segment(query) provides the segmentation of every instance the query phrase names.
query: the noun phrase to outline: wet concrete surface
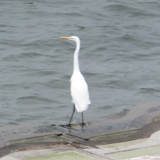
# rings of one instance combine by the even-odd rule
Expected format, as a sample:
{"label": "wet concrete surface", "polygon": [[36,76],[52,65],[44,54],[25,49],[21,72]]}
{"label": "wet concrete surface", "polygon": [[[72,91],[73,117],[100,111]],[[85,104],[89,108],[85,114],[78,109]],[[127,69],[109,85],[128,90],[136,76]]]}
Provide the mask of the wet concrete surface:
{"label": "wet concrete surface", "polygon": [[132,110],[128,112],[126,116],[122,117],[106,119],[96,122],[88,123],[84,126],[77,124],[73,124],[71,128],[65,125],[58,126],[54,125],[45,125],[41,124],[27,125],[18,126],[14,125],[10,126],[0,127],[0,157],[4,156],[10,153],[15,150],[26,149],[38,146],[43,148],[49,146],[57,144],[70,144],[77,147],[81,144],[87,146],[91,146],[96,148],[96,144],[108,144],[125,141],[143,138],[149,137],[153,133],[158,130],[160,130],[160,102],[155,103],[151,103],[137,106],[132,109]]}

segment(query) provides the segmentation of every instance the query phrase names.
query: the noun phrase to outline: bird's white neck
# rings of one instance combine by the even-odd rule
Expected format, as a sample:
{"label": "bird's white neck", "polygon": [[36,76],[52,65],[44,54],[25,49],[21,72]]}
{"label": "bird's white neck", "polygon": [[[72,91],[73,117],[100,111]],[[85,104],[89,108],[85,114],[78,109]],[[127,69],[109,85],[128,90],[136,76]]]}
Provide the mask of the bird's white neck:
{"label": "bird's white neck", "polygon": [[80,47],[80,41],[77,41],[76,44],[76,48],[74,54],[74,61],[73,68],[74,66],[73,73],[78,72],[80,72],[79,65],[79,59],[78,59]]}

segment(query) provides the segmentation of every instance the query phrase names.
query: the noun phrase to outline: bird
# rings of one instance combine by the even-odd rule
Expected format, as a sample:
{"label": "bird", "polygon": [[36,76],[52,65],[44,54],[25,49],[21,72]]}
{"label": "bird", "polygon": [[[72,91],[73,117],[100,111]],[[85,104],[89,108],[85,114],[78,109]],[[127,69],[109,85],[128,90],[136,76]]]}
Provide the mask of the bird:
{"label": "bird", "polygon": [[71,126],[72,119],[76,108],[77,112],[80,112],[82,117],[82,121],[81,125],[83,126],[85,125],[84,120],[83,112],[87,110],[89,105],[91,104],[89,93],[88,86],[83,75],[82,74],[80,70],[79,63],[79,59],[80,43],[80,39],[76,36],[72,36],[70,37],[60,37],[61,39],[65,39],[73,41],[76,43],[76,47],[73,58],[73,71],[72,75],[70,79],[71,87],[70,85],[71,98],[72,96],[73,109],[69,122],[68,126]]}

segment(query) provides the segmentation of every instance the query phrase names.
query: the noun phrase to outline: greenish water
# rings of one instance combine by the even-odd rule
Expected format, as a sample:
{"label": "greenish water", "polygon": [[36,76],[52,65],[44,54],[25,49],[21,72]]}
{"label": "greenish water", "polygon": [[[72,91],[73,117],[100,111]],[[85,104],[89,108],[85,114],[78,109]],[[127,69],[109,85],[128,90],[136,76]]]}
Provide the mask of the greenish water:
{"label": "greenish water", "polygon": [[[68,122],[72,108],[70,93],[70,77],[72,73],[72,64],[75,45],[66,41],[59,39],[60,36],[69,36],[74,35],[81,38],[80,67],[82,72],[89,86],[90,95],[92,103],[85,114],[86,121],[94,121],[105,118],[110,117],[115,114],[128,110],[138,104],[158,100],[160,96],[160,68],[160,6],[160,2],[156,0],[151,1],[141,0],[130,1],[126,0],[119,1],[115,0],[97,1],[81,1],[77,0],[73,1],[69,0],[68,1],[48,0],[44,1],[40,0],[28,0],[24,1],[18,0],[2,0],[0,3],[0,68],[1,72],[0,77],[0,126],[13,124],[34,123],[43,123],[50,124],[57,123],[59,124]],[[74,122],[81,121],[81,115],[75,113]]]}

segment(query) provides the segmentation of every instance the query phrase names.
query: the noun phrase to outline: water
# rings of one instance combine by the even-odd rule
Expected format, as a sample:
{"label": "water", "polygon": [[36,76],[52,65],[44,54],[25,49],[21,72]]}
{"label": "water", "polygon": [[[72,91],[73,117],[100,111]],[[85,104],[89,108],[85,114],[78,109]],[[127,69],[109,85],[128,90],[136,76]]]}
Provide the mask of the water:
{"label": "water", "polygon": [[[72,73],[73,54],[75,45],[65,40],[58,39],[61,36],[70,36],[74,35],[81,38],[80,67],[82,72],[89,86],[90,95],[92,104],[85,114],[86,121],[95,121],[100,119],[114,117],[115,114],[131,110],[135,105],[152,101],[157,101],[160,96],[160,84],[159,86],[160,72],[159,68],[160,64],[160,4],[159,0],[150,1],[142,0],[129,1],[125,0],[119,1],[115,0],[97,1],[47,0],[28,0],[24,1],[18,0],[2,0],[0,3],[0,67],[1,71],[0,78],[0,126],[15,124],[33,123],[56,124],[64,123],[68,122],[72,109],[70,93],[70,84],[69,80]],[[76,113],[74,117],[74,122],[81,122],[81,115]]]}

